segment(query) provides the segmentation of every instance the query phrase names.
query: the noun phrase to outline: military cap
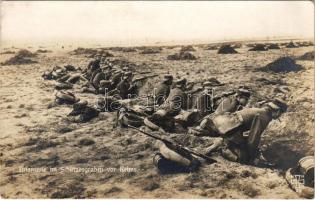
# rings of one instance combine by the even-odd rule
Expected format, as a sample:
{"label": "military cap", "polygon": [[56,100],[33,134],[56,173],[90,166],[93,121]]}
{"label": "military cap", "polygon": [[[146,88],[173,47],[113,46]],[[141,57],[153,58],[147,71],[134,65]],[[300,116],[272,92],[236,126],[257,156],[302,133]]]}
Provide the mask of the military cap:
{"label": "military cap", "polygon": [[174,83],[178,86],[181,86],[186,84],[187,80],[186,78],[183,78],[178,80]]}
{"label": "military cap", "polygon": [[124,67],[121,69],[125,71],[129,70],[129,67]]}
{"label": "military cap", "polygon": [[268,106],[272,109],[277,111],[278,110],[283,111],[281,112],[285,112],[287,109],[287,105],[283,100],[276,98],[274,100],[266,104]]}
{"label": "military cap", "polygon": [[239,89],[238,89],[237,93],[242,96],[248,97],[249,98],[251,94],[249,90],[241,88]]}
{"label": "military cap", "polygon": [[208,81],[206,81],[202,83],[202,86],[205,87],[209,87],[213,85],[212,82]]}
{"label": "military cap", "polygon": [[132,74],[132,72],[130,71],[128,71],[123,74],[126,76],[131,76]]}
{"label": "military cap", "polygon": [[164,75],[164,79],[167,80],[172,80],[173,78],[173,76],[169,74],[165,74],[167,75]]}
{"label": "military cap", "polygon": [[275,103],[271,102],[269,102],[265,104],[273,110],[280,110],[280,106],[279,108]]}
{"label": "military cap", "polygon": [[279,98],[275,98],[273,101],[274,105],[275,103],[284,113],[286,111],[288,107],[285,101]]}
{"label": "military cap", "polygon": [[112,71],[115,73],[121,73],[123,71],[119,69],[113,69]]}

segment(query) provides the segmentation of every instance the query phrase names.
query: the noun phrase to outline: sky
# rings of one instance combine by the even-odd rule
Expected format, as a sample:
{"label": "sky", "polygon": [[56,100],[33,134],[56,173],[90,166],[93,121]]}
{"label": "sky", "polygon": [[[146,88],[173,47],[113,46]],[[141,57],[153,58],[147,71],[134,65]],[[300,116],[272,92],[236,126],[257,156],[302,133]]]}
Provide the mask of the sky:
{"label": "sky", "polygon": [[116,45],[158,44],[188,42],[205,42],[209,41],[249,39],[280,37],[303,38],[314,38],[314,4],[310,1],[279,1],[275,2],[269,1],[237,1],[233,2],[225,1],[201,1],[197,2],[179,1],[120,1],[116,2],[106,1],[70,1],[66,2],[60,1],[15,1],[11,2],[1,1],[1,44],[28,43],[94,43]]}

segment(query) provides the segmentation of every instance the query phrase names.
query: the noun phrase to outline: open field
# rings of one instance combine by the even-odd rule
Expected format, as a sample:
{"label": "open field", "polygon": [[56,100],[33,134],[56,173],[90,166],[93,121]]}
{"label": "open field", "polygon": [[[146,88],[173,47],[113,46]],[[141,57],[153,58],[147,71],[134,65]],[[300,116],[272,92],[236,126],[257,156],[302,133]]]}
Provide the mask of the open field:
{"label": "open field", "polygon": [[[242,85],[250,87],[253,92],[250,102],[250,106],[261,100],[281,95],[278,89],[282,85],[290,91],[286,97],[289,107],[288,111],[278,120],[271,123],[263,135],[261,148],[268,159],[278,164],[276,169],[265,169],[229,162],[217,156],[218,163],[210,165],[204,164],[198,172],[187,174],[176,174],[160,175],[152,163],[153,154],[157,151],[154,140],[132,130],[114,128],[116,113],[101,113],[98,117],[87,123],[78,124],[69,122],[66,115],[72,110],[71,106],[62,105],[48,109],[48,104],[54,100],[54,81],[44,81],[41,74],[57,65],[63,66],[69,64],[84,69],[91,60],[83,55],[70,55],[67,50],[48,49],[53,52],[39,54],[34,64],[0,66],[0,159],[1,163],[0,180],[0,196],[6,198],[62,198],[66,197],[79,198],[222,198],[298,198],[297,194],[291,190],[283,176],[286,168],[294,166],[301,157],[314,154],[314,61],[297,61],[304,69],[298,72],[291,72],[286,74],[257,71],[256,69],[264,66],[282,56],[299,56],[314,49],[314,46],[287,49],[261,51],[263,52],[250,51],[244,46],[238,50],[238,54],[219,55],[216,50],[206,50],[200,46],[195,46],[196,51],[192,52],[199,59],[192,61],[173,61],[165,59],[168,55],[178,52],[180,48],[164,48],[159,54],[141,54],[133,52],[109,51],[117,58],[123,58],[142,66],[136,71],[152,71],[160,75],[146,83],[141,93],[149,92],[165,73],[173,74],[175,78],[185,77],[190,81],[197,81],[211,76],[226,84],[218,88],[219,92],[236,88]],[[206,146],[207,139],[188,135],[180,131],[174,135],[193,147]],[[77,84],[72,91],[81,99],[85,99],[92,105],[98,95],[79,93],[80,88]],[[110,171],[82,173],[71,171],[70,167],[83,168],[97,167]],[[39,172],[20,171],[23,167],[47,169]],[[281,85],[267,84],[258,80],[262,78],[276,81]],[[6,60],[15,54],[1,54],[0,63]],[[126,167],[133,168],[126,172],[118,170]]]}

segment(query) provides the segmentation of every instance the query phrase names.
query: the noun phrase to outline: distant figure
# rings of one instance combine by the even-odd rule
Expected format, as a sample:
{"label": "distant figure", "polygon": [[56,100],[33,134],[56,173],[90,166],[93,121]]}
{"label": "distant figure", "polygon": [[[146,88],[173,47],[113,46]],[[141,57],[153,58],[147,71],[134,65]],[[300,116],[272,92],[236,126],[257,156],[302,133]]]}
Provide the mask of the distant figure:
{"label": "distant figure", "polygon": [[155,89],[155,93],[154,100],[155,104],[160,105],[165,101],[168,96],[170,92],[171,86],[173,82],[173,76],[171,75],[165,75],[164,78],[161,83],[159,83]]}

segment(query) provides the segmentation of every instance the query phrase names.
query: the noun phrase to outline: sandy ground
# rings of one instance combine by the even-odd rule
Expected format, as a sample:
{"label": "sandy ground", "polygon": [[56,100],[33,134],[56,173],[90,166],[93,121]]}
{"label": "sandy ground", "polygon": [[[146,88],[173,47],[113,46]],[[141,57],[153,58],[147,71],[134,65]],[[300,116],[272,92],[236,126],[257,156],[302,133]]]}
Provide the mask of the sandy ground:
{"label": "sandy ground", "polygon": [[[196,61],[168,61],[165,56],[177,52],[179,48],[165,49],[159,54],[145,55],[134,52],[129,53],[111,52],[118,58],[125,58],[138,64],[145,64],[144,68],[136,70],[152,71],[160,75],[170,73],[178,77],[185,77],[192,81],[213,76],[227,85],[217,90],[232,89],[245,85],[251,87],[254,92],[251,103],[278,95],[277,86],[258,82],[259,77],[279,81],[290,90],[286,97],[290,108],[279,120],[271,122],[262,139],[262,148],[267,158],[276,163],[277,169],[265,169],[228,162],[217,156],[218,162],[210,165],[204,164],[197,173],[160,175],[152,164],[152,157],[157,150],[152,139],[131,130],[113,128],[115,121],[115,113],[104,113],[90,122],[81,124],[70,123],[66,116],[71,110],[71,106],[60,106],[47,109],[48,104],[54,99],[53,81],[45,81],[40,77],[44,71],[58,65],[70,64],[83,69],[91,59],[81,56],[68,55],[67,51],[52,49],[53,53],[42,54],[38,56],[36,64],[0,67],[0,158],[1,162],[0,181],[0,195],[4,198],[62,198],[66,197],[81,198],[255,198],[298,198],[297,194],[291,190],[283,177],[285,169],[294,165],[299,158],[308,155],[313,155],[314,113],[314,61],[297,61],[306,69],[296,73],[279,74],[254,71],[257,67],[261,67],[283,55],[300,56],[314,47],[305,47],[293,49],[271,50],[264,52],[248,52],[246,47],[239,49],[240,54],[220,55],[215,52],[196,47],[197,51],[192,53],[199,57]],[[179,133],[175,134],[192,147],[201,144],[206,145],[207,140]],[[78,93],[79,88],[75,86],[74,90],[79,98],[88,100],[92,104],[97,95]],[[102,172],[81,173],[73,171],[71,167],[82,168],[102,168]],[[160,78],[156,78],[146,84],[144,90],[149,90]],[[13,55],[1,55],[1,63]],[[22,171],[27,168],[42,170],[38,172]],[[130,171],[124,172],[128,166]]]}

